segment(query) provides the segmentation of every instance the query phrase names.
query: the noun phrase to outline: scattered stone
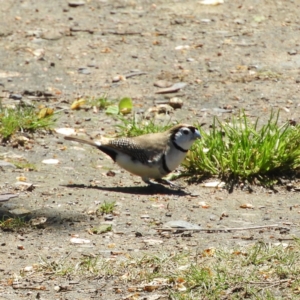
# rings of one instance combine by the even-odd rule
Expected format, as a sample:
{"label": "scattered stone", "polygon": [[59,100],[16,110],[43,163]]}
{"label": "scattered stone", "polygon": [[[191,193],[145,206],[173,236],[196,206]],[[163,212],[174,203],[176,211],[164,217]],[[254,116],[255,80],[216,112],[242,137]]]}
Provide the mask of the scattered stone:
{"label": "scattered stone", "polygon": [[186,61],[188,62],[192,62],[196,60],[193,58],[187,58]]}
{"label": "scattered stone", "polygon": [[138,71],[132,71],[124,75],[124,76],[126,79],[137,76],[146,75],[147,73],[148,72]]}
{"label": "scattered stone", "polygon": [[27,266],[23,268],[23,271],[26,272],[32,272],[33,270],[33,266]]}
{"label": "scattered stone", "polygon": [[21,190],[24,191],[31,191],[35,189],[35,185],[34,187],[33,183],[24,182],[20,181],[19,181],[15,183],[16,187]]}
{"label": "scattered stone", "polygon": [[288,51],[288,54],[291,55],[295,55],[299,52],[295,49],[292,49]]}
{"label": "scattered stone", "polygon": [[16,100],[21,100],[22,99],[22,95],[20,94],[12,94],[8,97],[11,99]]}
{"label": "scattered stone", "polygon": [[156,92],[156,94],[162,94],[173,93],[177,92],[181,89],[185,87],[188,84],[183,82],[180,82],[173,84],[171,87],[162,89]]}
{"label": "scattered stone", "polygon": [[19,196],[19,194],[1,194],[0,197],[0,202],[5,202],[10,200],[11,199]]}
{"label": "scattered stone", "polygon": [[41,162],[44,164],[58,164],[59,162],[59,160],[57,159],[46,159]]}
{"label": "scattered stone", "polygon": [[106,176],[111,177],[115,177],[116,174],[117,173],[111,170],[109,170],[106,174]]}
{"label": "scattered stone", "polygon": [[182,99],[177,97],[174,97],[170,99],[169,104],[169,105],[175,109],[181,109],[183,105],[183,101]]}
{"label": "scattered stone", "polygon": [[234,111],[231,109],[227,109],[217,108],[213,108],[213,111],[216,113],[231,113]]}
{"label": "scattered stone", "polygon": [[19,207],[11,210],[9,210],[9,213],[13,214],[12,215],[21,217],[24,216],[31,214],[31,213],[32,212],[27,209],[23,207]]}
{"label": "scattered stone", "polygon": [[140,218],[143,219],[149,219],[151,217],[148,215],[141,215]]}
{"label": "scattered stone", "polygon": [[74,237],[70,239],[71,244],[88,244],[92,241],[86,239],[78,238]]}
{"label": "scattered stone", "polygon": [[234,23],[241,25],[245,24],[245,20],[237,18],[237,19],[234,20]]}
{"label": "scattered stone", "polygon": [[109,214],[107,215],[105,215],[104,218],[105,221],[112,221],[114,219],[113,215]]}
{"label": "scattered stone", "polygon": [[217,181],[212,181],[214,182],[209,182],[202,184],[202,186],[210,188],[221,188],[225,186],[225,182]]}
{"label": "scattered stone", "polygon": [[149,245],[155,245],[163,243],[163,241],[162,240],[150,239],[146,239],[144,240],[143,241],[143,242]]}
{"label": "scattered stone", "polygon": [[46,223],[47,219],[46,217],[36,217],[38,218],[34,218],[30,220],[30,224],[33,226],[41,227],[41,225],[44,225]]}
{"label": "scattered stone", "polygon": [[62,38],[63,37],[61,33],[57,30],[49,30],[45,32],[44,31],[41,35],[41,38],[47,40],[58,40]]}
{"label": "scattered stone", "polygon": [[209,5],[216,6],[224,3],[224,0],[204,0],[200,1],[200,4],[205,5]]}
{"label": "scattered stone", "polygon": [[65,135],[67,136],[76,134],[76,132],[74,128],[57,128],[53,130],[55,131],[55,132],[60,134]]}
{"label": "scattered stone", "polygon": [[161,88],[167,88],[172,86],[173,84],[174,83],[164,80],[159,80],[155,82],[154,85],[155,86]]}
{"label": "scattered stone", "polygon": [[126,81],[126,77],[122,75],[116,75],[118,76],[114,76],[112,80],[113,84],[114,83],[121,81]]}
{"label": "scattered stone", "polygon": [[209,220],[212,221],[216,221],[217,219],[218,218],[214,215],[210,215]]}
{"label": "scattered stone", "polygon": [[76,7],[83,6],[85,5],[85,1],[77,0],[79,1],[69,1],[68,3],[69,7]]}
{"label": "scattered stone", "polygon": [[3,168],[14,168],[15,170],[16,166],[15,165],[6,161],[0,160],[0,167]]}
{"label": "scattered stone", "polygon": [[187,50],[191,47],[188,45],[178,45],[180,46],[176,46],[175,49],[176,50]]}
{"label": "scattered stone", "polygon": [[183,229],[201,229],[202,227],[198,225],[194,224],[191,223],[186,221],[180,220],[176,220],[174,221],[170,221],[164,224],[163,227],[166,228]]}
{"label": "scattered stone", "polygon": [[87,75],[91,74],[91,72],[89,68],[84,67],[80,67],[79,69],[78,67],[78,73],[81,74]]}

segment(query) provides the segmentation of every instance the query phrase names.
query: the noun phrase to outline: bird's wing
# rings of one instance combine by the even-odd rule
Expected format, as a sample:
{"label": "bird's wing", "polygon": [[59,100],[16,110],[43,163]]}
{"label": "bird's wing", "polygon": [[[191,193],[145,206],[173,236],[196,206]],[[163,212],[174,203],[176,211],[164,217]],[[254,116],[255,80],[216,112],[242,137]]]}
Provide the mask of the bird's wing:
{"label": "bird's wing", "polygon": [[140,136],[132,138],[123,138],[112,140],[110,140],[108,144],[102,146],[103,148],[107,146],[114,149],[129,155],[134,159],[141,161],[143,163],[148,163],[146,164],[152,163],[154,164],[160,160],[165,151],[166,146],[166,142],[158,136],[151,137],[154,134]]}

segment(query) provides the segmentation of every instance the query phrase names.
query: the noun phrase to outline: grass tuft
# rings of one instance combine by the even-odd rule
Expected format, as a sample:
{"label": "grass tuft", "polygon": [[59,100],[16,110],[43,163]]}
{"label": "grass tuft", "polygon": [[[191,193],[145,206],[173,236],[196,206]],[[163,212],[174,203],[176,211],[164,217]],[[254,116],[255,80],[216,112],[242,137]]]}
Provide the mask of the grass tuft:
{"label": "grass tuft", "polygon": [[132,137],[146,134],[151,133],[155,133],[162,132],[172,127],[172,124],[163,125],[157,124],[156,124],[154,120],[151,119],[146,121],[140,122],[136,121],[134,117],[130,119],[125,118],[121,116],[117,117],[121,122],[122,123],[115,126],[119,129],[119,135],[122,136]]}
{"label": "grass tuft", "polygon": [[115,201],[109,202],[104,201],[104,203],[99,206],[98,210],[100,214],[111,214],[114,210],[116,203]]}
{"label": "grass tuft", "polygon": [[89,101],[89,102],[92,106],[96,106],[97,108],[101,110],[105,109],[109,106],[115,103],[117,101],[108,98],[108,95],[105,94],[98,98],[91,98]]}
{"label": "grass tuft", "polygon": [[44,128],[50,128],[54,122],[52,114],[46,114],[42,117],[40,116],[38,111],[31,107],[26,107],[18,106],[14,108],[10,108],[2,106],[0,101],[0,139],[4,140],[8,140],[12,135],[18,131],[35,131]]}
{"label": "grass tuft", "polygon": [[258,127],[258,118],[253,125],[245,115],[232,118],[230,123],[221,123],[218,119],[214,118],[213,124],[211,130],[207,133],[200,129],[202,136],[202,141],[196,142],[189,154],[185,166],[188,173],[195,176],[202,175],[215,175],[227,179],[232,178],[240,180],[248,180],[252,182],[256,179],[262,182],[275,176],[282,175],[289,175],[294,171],[298,169],[300,165],[300,146],[299,142],[300,136],[300,126],[293,126],[287,123],[280,126],[278,123],[279,113],[276,114],[272,113],[265,125]]}
{"label": "grass tuft", "polygon": [[0,221],[0,228],[4,231],[17,231],[25,228],[29,228],[30,227],[29,222],[25,220],[25,218],[18,217],[14,217],[10,218],[5,217],[1,220]]}

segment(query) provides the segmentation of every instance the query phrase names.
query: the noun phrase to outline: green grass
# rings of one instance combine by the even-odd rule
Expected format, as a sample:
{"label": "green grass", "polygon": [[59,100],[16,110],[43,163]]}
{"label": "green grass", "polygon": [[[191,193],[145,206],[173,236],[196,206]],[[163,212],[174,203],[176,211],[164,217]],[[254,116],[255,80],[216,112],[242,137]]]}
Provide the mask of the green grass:
{"label": "green grass", "polygon": [[277,245],[259,242],[245,247],[238,247],[233,250],[223,249],[210,249],[199,251],[195,253],[161,253],[157,255],[151,255],[147,254],[140,257],[129,256],[127,253],[119,257],[109,257],[95,256],[78,258],[66,257],[58,261],[42,260],[40,264],[35,266],[35,273],[42,273],[49,272],[68,278],[74,276],[101,278],[108,282],[112,280],[116,286],[125,291],[129,288],[134,292],[140,289],[150,292],[159,291],[171,299],[185,300],[200,299],[262,299],[298,299],[300,291],[300,242],[295,239],[290,245],[278,243]]}
{"label": "green grass", "polygon": [[116,202],[115,201],[109,202],[104,201],[104,203],[103,203],[99,206],[98,210],[100,214],[111,214],[114,210],[116,204],[115,204]]}
{"label": "green grass", "polygon": [[189,155],[185,164],[187,173],[197,176],[206,175],[210,176],[217,175],[224,179],[248,180],[252,182],[258,181],[263,182],[267,181],[277,176],[281,176],[290,175],[300,167],[300,125],[292,126],[288,123],[281,125],[278,124],[278,120],[279,114],[272,113],[269,118],[266,124],[258,126],[258,118],[254,124],[244,115],[237,117],[232,117],[229,123],[221,123],[218,119],[214,119],[212,127],[208,133],[200,129],[202,137],[202,141],[196,142]]}
{"label": "green grass", "polygon": [[29,161],[27,161],[23,159],[18,159],[20,160],[14,159],[8,159],[7,161],[13,164],[19,169],[23,169],[31,171],[36,171],[37,169],[36,165],[28,162]]}
{"label": "green grass", "polygon": [[143,122],[143,123],[139,122],[134,118],[130,119],[124,118],[126,117],[119,116],[118,118],[121,122],[121,124],[116,125],[119,131],[119,135],[122,136],[132,137],[145,134],[152,133],[162,132],[172,127],[172,124],[163,125],[159,124],[156,124],[154,120],[151,119]]}
{"label": "green grass", "polygon": [[[266,185],[270,185],[274,184],[279,176],[293,176],[300,166],[300,125],[292,126],[288,122],[279,126],[279,114],[271,113],[265,124],[259,125],[259,121],[258,117],[254,123],[242,113],[238,116],[234,116],[227,122],[223,123],[215,117],[210,130],[206,131],[199,127],[202,139],[195,142],[192,148],[183,164],[185,168],[184,174],[193,178],[204,178],[216,176],[226,181],[243,181],[247,180],[253,183],[261,183]],[[153,132],[161,132],[171,127],[171,125],[163,126],[157,125],[151,120],[144,124],[137,123],[134,119],[128,120],[124,118],[120,118],[122,123],[118,126],[121,136],[125,135],[130,137]]]}
{"label": "green grass", "polygon": [[26,228],[30,228],[29,221],[25,220],[25,218],[19,217],[13,217],[9,218],[4,216],[2,220],[0,220],[0,228],[4,231],[17,231]]}
{"label": "green grass", "polygon": [[39,117],[39,112],[35,109],[31,107],[26,107],[18,106],[14,108],[10,108],[2,106],[0,101],[0,139],[7,140],[14,134],[18,131],[26,132],[27,131],[35,131],[43,128],[46,129],[51,127],[54,122],[53,115],[47,115],[43,117]]}
{"label": "green grass", "polygon": [[92,98],[88,101],[92,106],[96,106],[97,108],[101,110],[105,109],[109,106],[115,103],[117,101],[115,100],[110,100],[106,94],[98,98]]}

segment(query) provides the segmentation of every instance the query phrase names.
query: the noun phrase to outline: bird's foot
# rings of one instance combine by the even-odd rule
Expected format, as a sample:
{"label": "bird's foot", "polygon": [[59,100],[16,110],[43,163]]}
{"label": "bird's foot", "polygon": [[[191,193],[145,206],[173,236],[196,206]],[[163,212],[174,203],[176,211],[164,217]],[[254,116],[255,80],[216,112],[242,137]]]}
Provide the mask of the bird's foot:
{"label": "bird's foot", "polygon": [[166,179],[160,178],[162,179],[156,179],[156,183],[157,182],[161,184],[167,185],[173,188],[180,189],[184,188],[183,187],[172,182],[172,181]]}
{"label": "bird's foot", "polygon": [[167,179],[162,178],[158,179],[155,179],[155,181],[153,181],[148,178],[142,178],[144,182],[148,184],[149,186],[166,185],[172,187],[170,188],[175,188],[181,190],[179,189],[183,189],[183,187],[174,183],[171,181]]}

